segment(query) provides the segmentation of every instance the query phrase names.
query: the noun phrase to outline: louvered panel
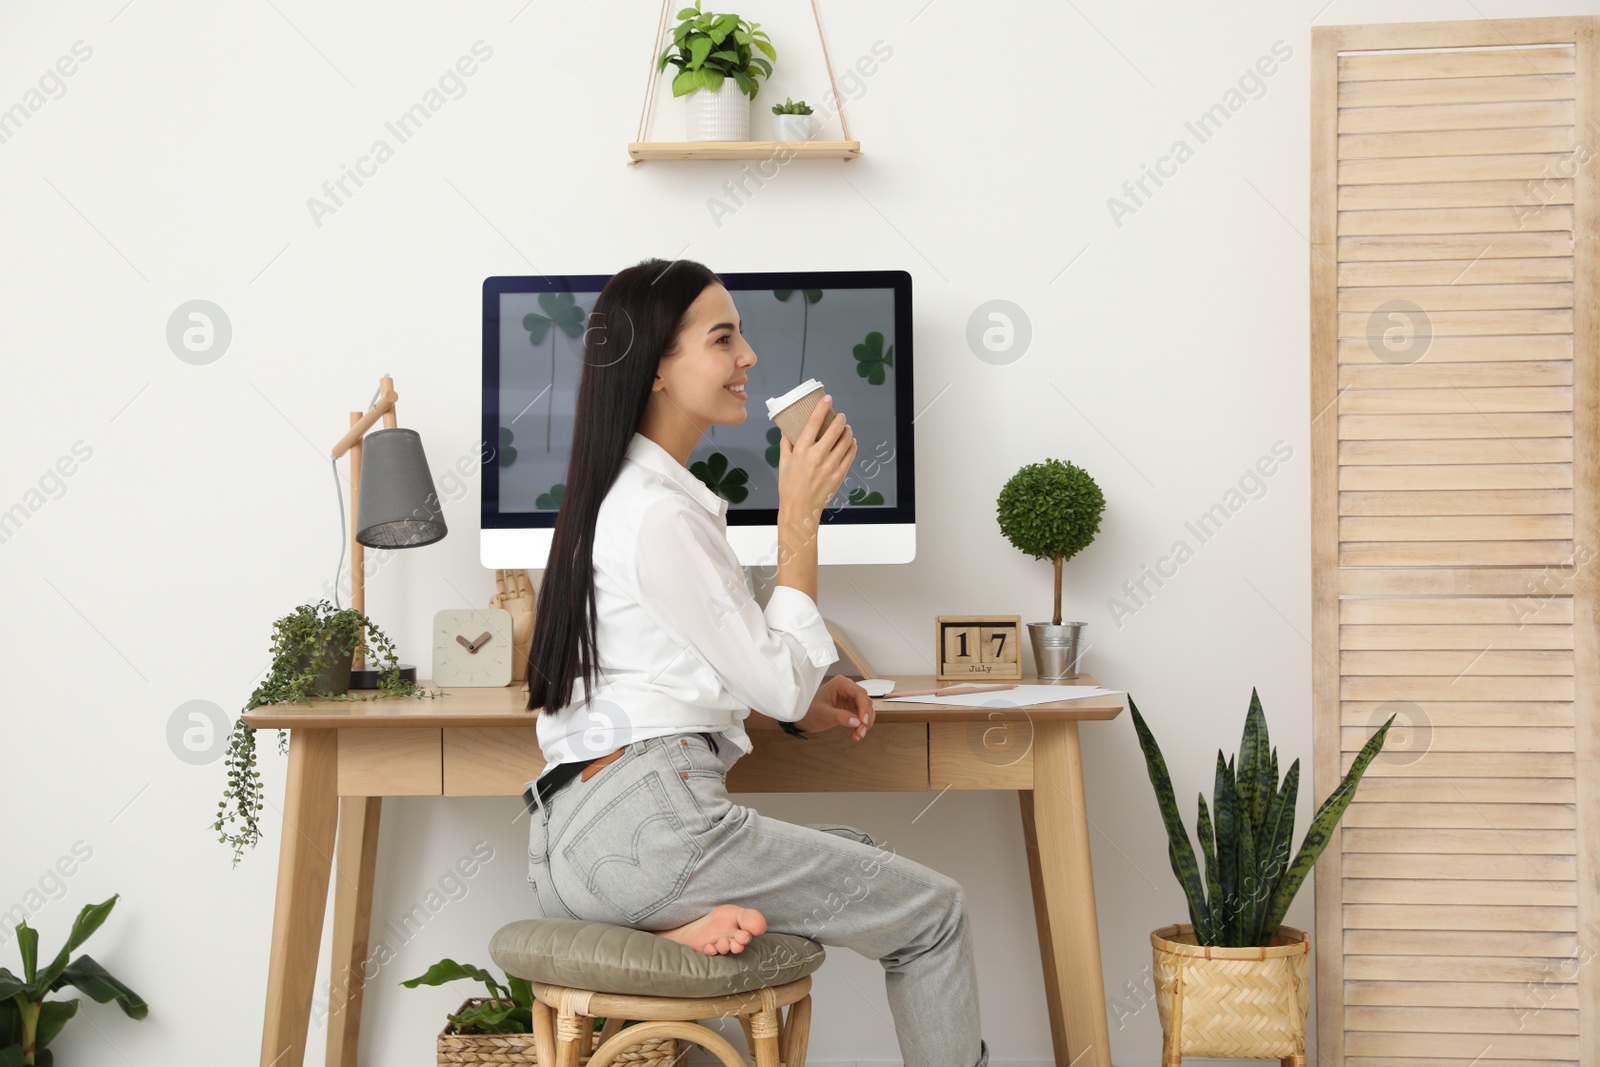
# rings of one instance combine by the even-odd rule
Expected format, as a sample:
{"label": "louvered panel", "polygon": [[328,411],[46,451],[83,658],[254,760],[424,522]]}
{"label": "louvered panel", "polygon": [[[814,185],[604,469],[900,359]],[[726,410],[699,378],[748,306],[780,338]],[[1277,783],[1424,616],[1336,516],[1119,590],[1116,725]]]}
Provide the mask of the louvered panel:
{"label": "louvered panel", "polygon": [[1595,577],[1574,560],[1600,527],[1594,496],[1596,292],[1592,272],[1598,210],[1593,176],[1575,162],[1580,139],[1594,141],[1596,18],[1314,28],[1313,237],[1313,500],[1318,793],[1325,796],[1381,721],[1396,716],[1385,751],[1373,762],[1317,872],[1319,1056],[1324,1063],[1377,1067],[1556,1066],[1600,1051],[1600,1000],[1594,976],[1570,972],[1537,1000],[1527,993],[1575,953],[1599,883],[1590,774],[1600,743],[1585,715],[1600,668],[1594,629]]}

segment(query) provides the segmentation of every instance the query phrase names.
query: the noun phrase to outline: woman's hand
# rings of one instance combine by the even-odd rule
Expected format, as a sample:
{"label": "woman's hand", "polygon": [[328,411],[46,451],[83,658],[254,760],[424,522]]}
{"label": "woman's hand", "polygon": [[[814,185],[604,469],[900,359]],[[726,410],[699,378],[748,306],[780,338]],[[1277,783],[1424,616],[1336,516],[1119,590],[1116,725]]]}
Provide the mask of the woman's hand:
{"label": "woman's hand", "polygon": [[780,507],[797,519],[816,523],[848,473],[857,451],[857,443],[842,414],[833,420],[827,430],[818,437],[823,421],[832,409],[831,401],[825,399],[814,408],[799,436],[799,443],[792,444],[786,435],[780,435],[779,485]]}
{"label": "woman's hand", "polygon": [[840,674],[826,680],[819,688],[806,715],[797,725],[808,733],[820,732],[835,726],[852,727],[852,738],[858,741],[863,738],[875,719],[872,699],[863,687]]}

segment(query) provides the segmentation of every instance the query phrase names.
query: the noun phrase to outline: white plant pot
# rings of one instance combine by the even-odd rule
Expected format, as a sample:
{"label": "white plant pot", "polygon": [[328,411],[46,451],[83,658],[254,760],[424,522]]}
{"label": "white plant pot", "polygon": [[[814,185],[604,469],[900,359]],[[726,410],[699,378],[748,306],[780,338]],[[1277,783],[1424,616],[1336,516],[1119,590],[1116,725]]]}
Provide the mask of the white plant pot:
{"label": "white plant pot", "polygon": [[780,142],[802,142],[810,140],[815,133],[814,114],[779,114],[774,116],[774,140]]}
{"label": "white plant pot", "polygon": [[749,141],[749,125],[750,101],[731,79],[725,79],[715,92],[700,87],[686,96],[687,114],[686,133],[688,141]]}

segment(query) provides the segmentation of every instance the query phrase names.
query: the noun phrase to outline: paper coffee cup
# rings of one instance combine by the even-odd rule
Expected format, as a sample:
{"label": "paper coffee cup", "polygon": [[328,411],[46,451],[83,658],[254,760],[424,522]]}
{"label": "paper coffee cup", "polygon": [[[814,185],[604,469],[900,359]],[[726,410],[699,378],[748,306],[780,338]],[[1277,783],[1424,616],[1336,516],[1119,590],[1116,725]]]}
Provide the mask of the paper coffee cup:
{"label": "paper coffee cup", "polygon": [[[780,396],[766,400],[768,414],[792,444],[796,443],[802,431],[816,406],[822,401],[825,391],[824,385],[813,377]],[[832,410],[824,421],[821,430],[825,431],[839,412]]]}

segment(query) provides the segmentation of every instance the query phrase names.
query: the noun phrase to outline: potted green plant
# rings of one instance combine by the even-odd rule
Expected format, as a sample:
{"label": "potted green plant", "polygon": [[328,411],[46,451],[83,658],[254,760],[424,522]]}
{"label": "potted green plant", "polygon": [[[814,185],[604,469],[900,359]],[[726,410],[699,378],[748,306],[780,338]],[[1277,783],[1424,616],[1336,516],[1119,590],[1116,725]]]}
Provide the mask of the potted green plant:
{"label": "potted green plant", "polygon": [[[324,600],[299,606],[274,623],[270,665],[265,678],[256,686],[243,710],[247,712],[265,704],[304,703],[313,697],[363,701],[389,696],[432,696],[402,676],[393,643],[371,619],[352,609],[338,609]],[[261,779],[256,767],[255,729],[239,719],[232,728],[225,764],[228,780],[214,825],[220,841],[233,847],[235,866],[245,850],[259,842],[258,816],[264,805]],[[349,693],[352,662],[358,649],[381,667],[377,692],[360,696]],[[279,731],[279,752],[286,753],[287,734]]]}
{"label": "potted green plant", "polygon": [[759,23],[749,22],[738,15],[703,12],[699,1],[677,12],[679,23],[672,31],[672,42],[661,54],[657,70],[664,70],[669,63],[679,69],[671,84],[674,97],[687,97],[687,139],[691,141],[747,141],[749,137],[749,108],[759,89],[759,78],[770,76],[776,51]]}
{"label": "potted green plant", "polygon": [[1248,1058],[1279,1058],[1286,1064],[1304,1064],[1306,1018],[1309,1010],[1309,938],[1305,932],[1282,924],[1287,910],[1330,838],[1370,762],[1383,746],[1393,715],[1366,741],[1346,774],[1316,812],[1297,852],[1290,858],[1300,772],[1297,758],[1279,782],[1277,756],[1257,693],[1253,688],[1237,759],[1217,753],[1212,806],[1198,795],[1197,833],[1206,868],[1203,874],[1180,814],[1163,754],[1130,694],[1128,704],[1167,834],[1169,863],[1186,895],[1190,923],[1163,927],[1151,933],[1158,1011],[1164,1031],[1163,1064],[1178,1065],[1183,1055]]}
{"label": "potted green plant", "polygon": [[[455,1013],[447,1013],[447,1024],[437,1037],[438,1064],[473,1063],[537,1063],[532,1012],[534,996],[530,981],[507,974],[502,985],[485,969],[445,958],[432,965],[424,974],[399,983],[409,989],[421,985],[438,986],[458,980],[478,981],[487,988],[488,997],[466,999]],[[665,1038],[632,1044],[618,1061],[634,1067],[671,1067],[683,1052],[682,1043],[676,1038]],[[598,1036],[608,1020],[596,1016],[588,1047],[580,1050],[580,1061],[586,1061],[599,1043]],[[619,1029],[634,1024],[630,1021],[621,1023]]]}
{"label": "potted green plant", "polygon": [[787,98],[785,102],[772,106],[772,113],[776,116],[774,120],[774,140],[781,142],[801,142],[809,140],[814,134],[814,121],[812,108],[803,100],[797,102]]}
{"label": "potted green plant", "polygon": [[78,1010],[80,1000],[46,1000],[47,995],[71,985],[101,1004],[114,1000],[127,1016],[137,1020],[146,1018],[149,1009],[145,1001],[87,954],[69,960],[71,952],[87,940],[104,923],[119,896],[115,895],[102,903],[84,906],[75,919],[66,944],[49,964],[40,970],[37,959],[38,935],[24,920],[15,927],[24,972],[20,978],[5,968],[0,968],[0,1067],[51,1066],[54,1057],[48,1046]]}
{"label": "potted green plant", "polygon": [[1062,564],[1092,542],[1098,532],[1106,498],[1090,474],[1072,463],[1049,458],[1043,463],[1024,465],[1003,486],[997,502],[997,518],[1002,532],[1017,549],[1032,557],[1054,561],[1054,609],[1051,623],[1027,623],[1038,678],[1042,681],[1055,681],[1079,675],[1081,633],[1086,621],[1062,621]]}

